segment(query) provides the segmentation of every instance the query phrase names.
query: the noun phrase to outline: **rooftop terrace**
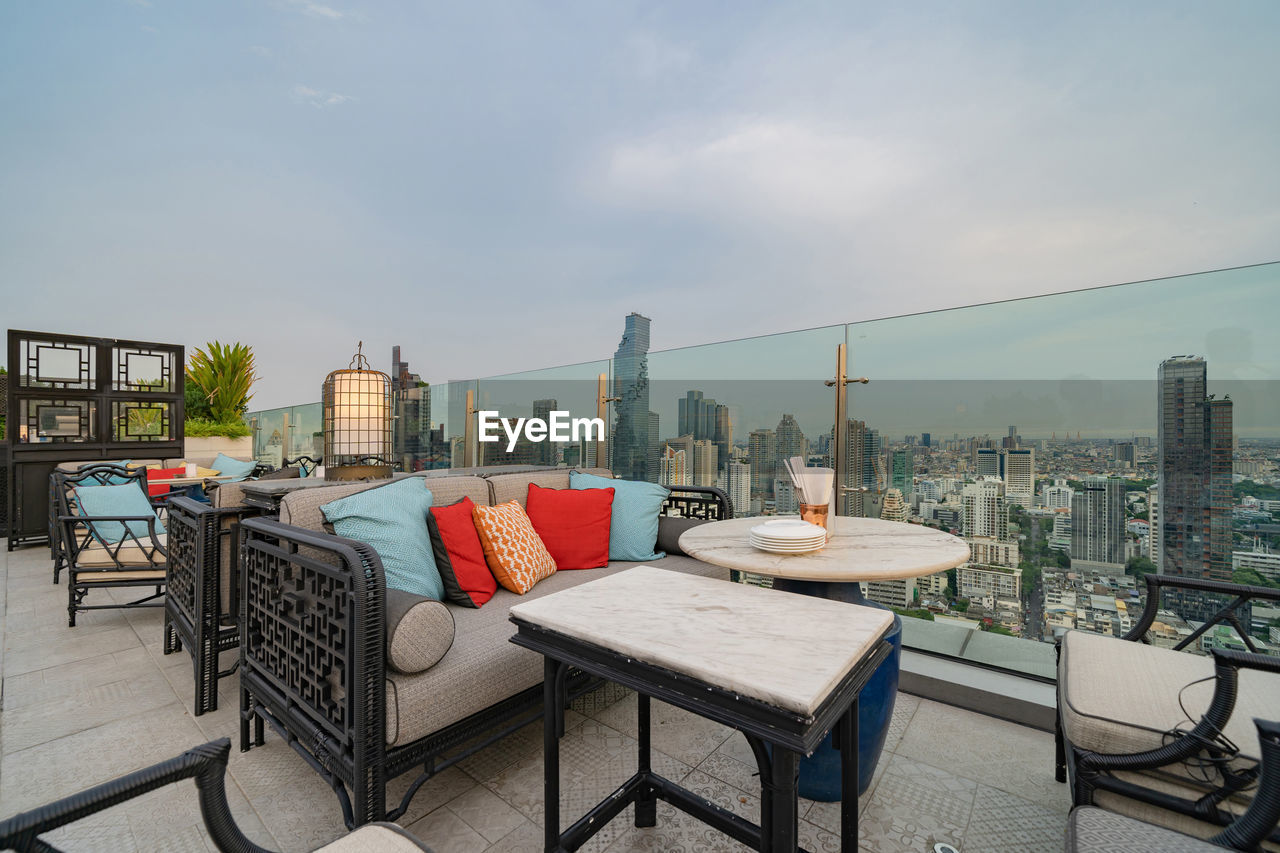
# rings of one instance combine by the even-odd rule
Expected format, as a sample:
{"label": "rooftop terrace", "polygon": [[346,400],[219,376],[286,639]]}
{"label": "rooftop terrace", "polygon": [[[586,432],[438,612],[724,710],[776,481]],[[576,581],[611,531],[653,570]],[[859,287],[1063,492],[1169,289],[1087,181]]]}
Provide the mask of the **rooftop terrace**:
{"label": "rooftop terrace", "polygon": [[[84,613],[74,630],[65,625],[65,586],[52,586],[47,549],[33,547],[0,554],[4,577],[0,589],[0,624],[3,628],[3,710],[0,714],[0,816],[31,808],[155,762],[217,737],[237,737],[237,679],[222,679],[220,710],[194,718],[191,660],[187,653],[161,654],[162,610]],[[1052,735],[903,693],[899,695],[886,748],[871,790],[862,798],[862,848],[869,851],[932,853],[936,841],[987,853],[1060,848],[1068,805],[1066,786],[1054,783]],[[535,850],[541,846],[541,732],[532,724],[434,777],[419,791],[402,823],[438,853]],[[258,844],[283,851],[308,851],[344,833],[335,795],[279,737],[269,733],[266,747],[230,756],[228,795],[239,826]],[[745,739],[728,728],[655,703],[654,740],[656,770],[752,820],[758,820],[758,785]],[[610,792],[635,769],[635,699],[627,690],[608,685],[575,701],[561,746],[563,817],[575,817]],[[201,824],[194,785],[184,782],[115,808],[48,837],[69,850],[176,851],[213,850]],[[626,819],[613,822],[584,850],[743,850],[730,839],[659,803],[659,825],[635,830]],[[801,801],[801,842],[812,851],[838,850],[838,805]],[[404,779],[392,791],[398,798],[408,781]]]}

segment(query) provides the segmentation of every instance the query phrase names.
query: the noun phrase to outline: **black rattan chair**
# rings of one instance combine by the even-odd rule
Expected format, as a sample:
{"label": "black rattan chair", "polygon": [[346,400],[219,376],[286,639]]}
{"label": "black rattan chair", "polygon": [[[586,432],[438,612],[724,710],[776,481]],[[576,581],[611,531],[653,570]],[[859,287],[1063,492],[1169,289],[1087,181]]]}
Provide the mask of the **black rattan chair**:
{"label": "black rattan chair", "polygon": [[[241,853],[268,853],[240,831],[230,811],[225,791],[225,774],[230,746],[230,739],[224,738],[194,748],[176,757],[0,822],[0,849],[47,852],[57,850],[38,836],[165,786],[191,778],[196,780],[202,817],[212,840],[219,850]],[[401,853],[408,850],[431,851],[395,824],[376,823],[365,826],[319,849],[333,853]]]}
{"label": "black rattan chair", "polygon": [[[1147,595],[1143,614],[1124,638],[1116,639],[1079,631],[1068,632],[1058,643],[1057,779],[1070,782],[1073,806],[1093,805],[1184,831],[1205,831],[1203,825],[1228,826],[1248,806],[1260,756],[1254,752],[1251,719],[1274,717],[1280,707],[1280,658],[1259,655],[1237,612],[1252,600],[1280,601],[1279,590],[1182,577],[1146,575]],[[1148,644],[1148,633],[1159,617],[1162,593],[1167,590],[1180,597],[1199,596],[1202,607],[1211,595],[1225,596],[1230,600],[1169,649]],[[1245,651],[1211,648],[1211,657],[1182,653],[1219,625],[1233,626]],[[1271,842],[1280,842],[1280,834],[1272,832]]]}
{"label": "black rattan chair", "polygon": [[[98,486],[103,484],[98,478],[102,472],[96,467],[73,473],[55,472],[53,488],[68,580],[68,625],[75,628],[77,612],[93,610],[164,606],[158,599],[164,595],[167,550],[162,535],[157,533],[158,516],[154,510],[147,516],[87,516],[78,514],[74,489],[79,486]],[[90,590],[112,587],[154,588],[153,593],[124,604],[87,605],[83,602]],[[117,542],[114,535],[106,535],[106,524],[118,524],[123,530]],[[128,481],[135,483],[145,496],[145,481],[140,473],[137,479]],[[137,528],[145,524],[145,533]]]}
{"label": "black rattan chair", "polygon": [[[59,489],[72,489],[79,485],[109,485],[130,482],[141,482],[145,490],[145,469],[129,469],[125,463],[96,463],[82,466],[74,471],[55,471],[50,476],[49,499],[49,535],[50,555],[53,562],[53,583],[57,586],[62,571],[66,568],[67,550],[63,536],[62,525],[58,523],[59,509]],[[67,505],[74,508],[74,496],[69,494]],[[68,481],[69,474],[77,478],[73,481]]]}
{"label": "black rattan chair", "polygon": [[218,708],[218,679],[236,671],[238,660],[225,670],[219,670],[219,652],[239,647],[236,573],[232,572],[236,523],[246,515],[257,513],[242,507],[218,508],[184,497],[176,497],[169,501],[167,585],[163,651],[166,655],[186,648],[192,657],[195,688],[194,714],[198,716]]}
{"label": "black rattan chair", "polygon": [[1230,825],[1206,841],[1095,807],[1087,806],[1074,809],[1068,823],[1066,853],[1210,853],[1222,850],[1255,851],[1280,820],[1280,723],[1255,720],[1261,751],[1261,773],[1256,794],[1248,810]]}

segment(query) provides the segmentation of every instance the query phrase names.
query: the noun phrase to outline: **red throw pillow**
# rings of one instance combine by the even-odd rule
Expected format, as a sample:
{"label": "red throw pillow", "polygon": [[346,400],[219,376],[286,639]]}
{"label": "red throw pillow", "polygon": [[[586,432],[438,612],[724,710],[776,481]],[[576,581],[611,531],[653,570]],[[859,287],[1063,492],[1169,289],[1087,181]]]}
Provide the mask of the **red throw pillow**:
{"label": "red throw pillow", "polygon": [[557,570],[590,569],[608,565],[611,513],[615,490],[611,488],[595,489],[549,489],[530,483],[525,508],[535,530],[556,562]]}
{"label": "red throw pillow", "polygon": [[431,507],[428,521],[434,547],[437,567],[444,583],[447,600],[466,607],[478,608],[491,599],[497,590],[497,583],[486,562],[480,539],[474,524],[472,512],[474,505],[470,498],[464,498],[454,504],[443,507]]}
{"label": "red throw pillow", "polygon": [[185,477],[185,466],[171,469],[146,469],[146,476],[148,483],[147,488],[149,496],[154,497],[167,494],[173,487],[166,484],[152,485],[150,481],[157,480],[167,480]]}

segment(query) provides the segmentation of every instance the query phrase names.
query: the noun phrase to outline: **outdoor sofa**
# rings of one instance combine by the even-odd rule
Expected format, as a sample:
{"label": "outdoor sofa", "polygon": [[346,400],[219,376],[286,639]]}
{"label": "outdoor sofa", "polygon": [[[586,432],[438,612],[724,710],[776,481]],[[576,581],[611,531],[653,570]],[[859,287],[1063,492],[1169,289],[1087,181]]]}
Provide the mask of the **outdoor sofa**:
{"label": "outdoor sofa", "polygon": [[[269,724],[335,789],[348,827],[400,818],[417,789],[428,778],[541,715],[543,663],[539,655],[511,644],[510,606],[631,568],[638,563],[611,562],[604,568],[555,572],[521,597],[502,588],[478,610],[435,601],[386,587],[380,557],[368,544],[328,533],[321,505],[382,484],[362,482],[295,491],[283,498],[278,519],[246,518],[240,525],[239,568],[241,723],[241,750],[263,743],[265,724]],[[723,492],[711,488],[673,487],[661,513],[657,550],[668,554],[650,564],[673,570],[726,579],[729,572],[677,553],[678,534],[701,520],[729,518],[732,510]],[[554,489],[569,488],[569,469],[548,469],[486,476],[433,477],[426,482],[438,507],[466,498],[482,507],[517,500],[523,505],[531,483]],[[386,807],[387,782],[413,770],[418,774],[397,806]],[[563,685],[566,697],[587,687],[586,677],[576,673]],[[587,473],[611,477],[607,470],[591,469]]]}

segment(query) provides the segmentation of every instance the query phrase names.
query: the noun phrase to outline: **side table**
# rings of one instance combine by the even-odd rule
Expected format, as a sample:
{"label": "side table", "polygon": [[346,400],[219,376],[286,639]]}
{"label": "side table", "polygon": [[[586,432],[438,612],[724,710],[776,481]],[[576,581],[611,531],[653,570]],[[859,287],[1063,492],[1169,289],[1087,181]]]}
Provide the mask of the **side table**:
{"label": "side table", "polygon": [[[836,731],[846,791],[856,790],[858,694],[890,650],[884,636],[891,626],[891,614],[874,608],[858,607],[648,567],[637,568],[512,607],[511,618],[518,630],[511,642],[544,654],[544,809],[545,851],[574,851],[633,802],[636,826],[654,826],[659,798],[746,844],[765,851],[795,851],[798,843],[798,760],[815,749],[829,730]],[[564,682],[570,666],[635,689],[638,696],[638,771],[610,796],[561,833],[559,812],[559,742],[564,726]],[[653,697],[742,731],[756,758],[761,778],[761,822],[759,826],[698,796],[653,771],[650,761],[650,701]],[[842,850],[857,851],[857,795],[842,800]]]}

